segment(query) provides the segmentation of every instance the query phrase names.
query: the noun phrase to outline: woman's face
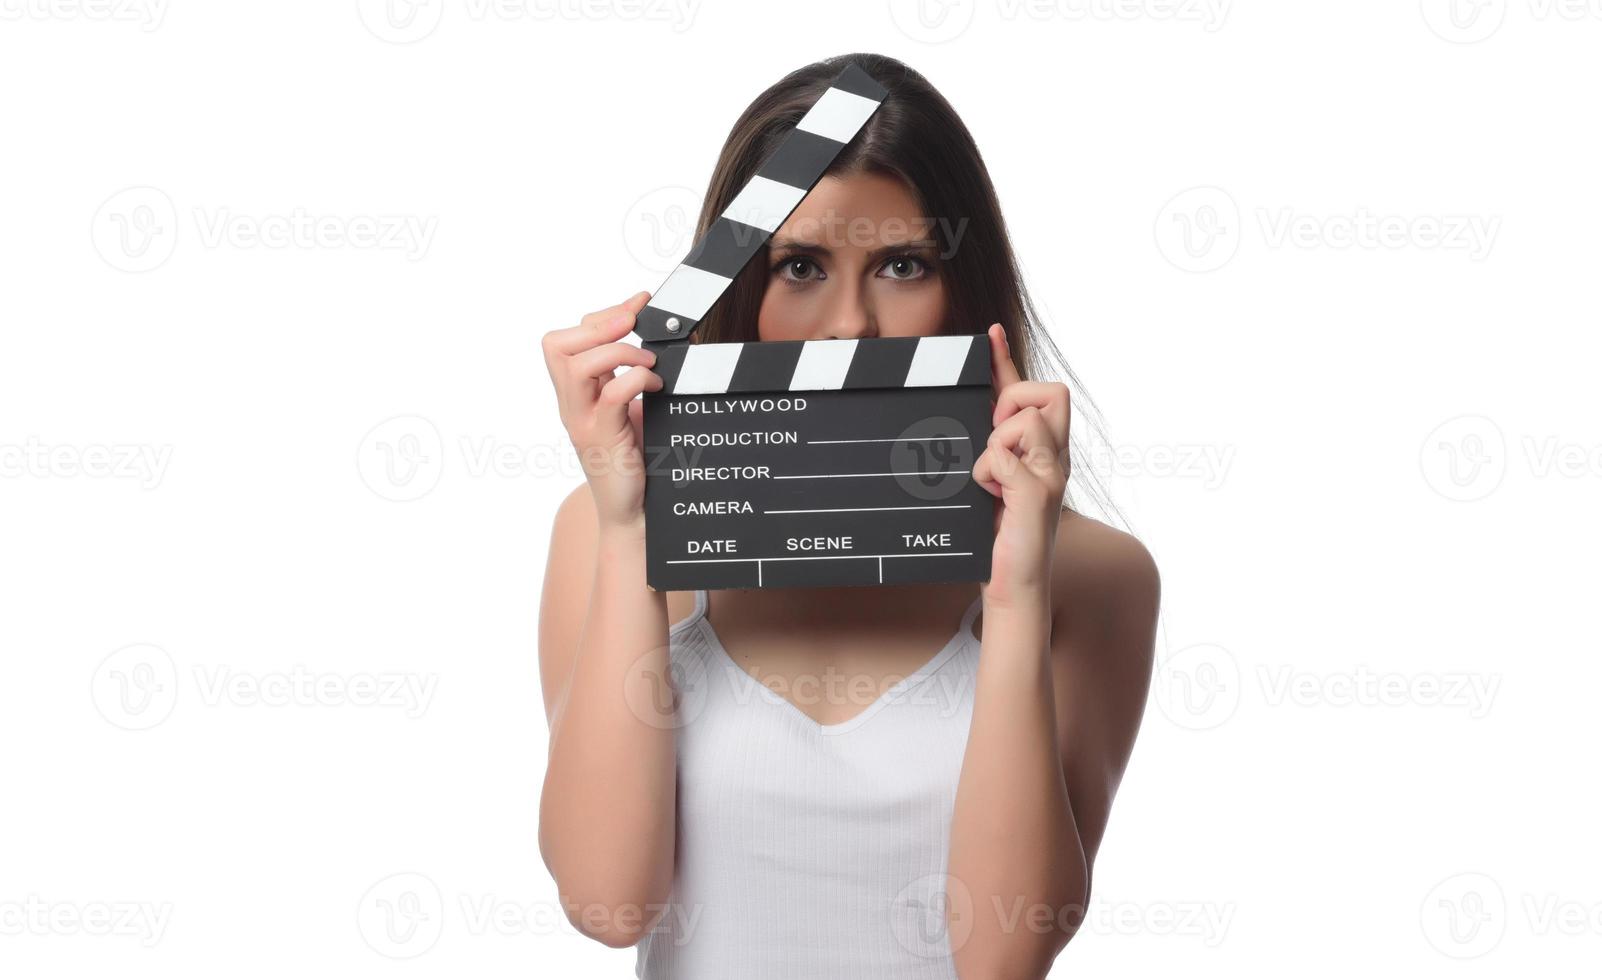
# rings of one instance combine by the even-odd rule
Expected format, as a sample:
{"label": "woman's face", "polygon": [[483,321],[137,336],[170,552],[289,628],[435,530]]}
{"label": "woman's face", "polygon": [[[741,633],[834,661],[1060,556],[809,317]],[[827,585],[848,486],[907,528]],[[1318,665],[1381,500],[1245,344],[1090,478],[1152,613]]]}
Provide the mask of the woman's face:
{"label": "woman's face", "polygon": [[939,333],[946,313],[946,296],[939,268],[934,219],[921,213],[915,197],[900,179],[883,174],[863,173],[842,177],[824,176],[770,239],[768,280],[758,316],[758,334],[761,341],[842,339],[881,336],[927,336]]}

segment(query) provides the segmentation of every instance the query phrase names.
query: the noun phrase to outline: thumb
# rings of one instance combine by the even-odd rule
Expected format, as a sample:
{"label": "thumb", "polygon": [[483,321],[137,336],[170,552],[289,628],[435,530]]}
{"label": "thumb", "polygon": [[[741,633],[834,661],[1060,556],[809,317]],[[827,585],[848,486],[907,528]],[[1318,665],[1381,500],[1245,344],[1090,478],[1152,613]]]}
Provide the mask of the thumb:
{"label": "thumb", "polygon": [[992,371],[992,381],[995,392],[999,394],[1002,389],[1021,380],[1021,376],[1013,359],[1005,330],[999,322],[990,325],[988,332],[991,349]]}

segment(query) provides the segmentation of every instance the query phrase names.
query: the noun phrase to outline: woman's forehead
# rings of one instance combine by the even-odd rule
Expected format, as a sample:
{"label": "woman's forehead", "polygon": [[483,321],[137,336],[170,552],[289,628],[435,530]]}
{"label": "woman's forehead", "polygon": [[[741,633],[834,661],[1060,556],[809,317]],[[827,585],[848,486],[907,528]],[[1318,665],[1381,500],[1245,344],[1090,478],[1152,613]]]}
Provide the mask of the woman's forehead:
{"label": "woman's forehead", "polygon": [[858,173],[841,177],[825,176],[805,197],[773,235],[772,247],[803,246],[836,250],[933,240],[935,223],[932,217],[923,214],[916,198],[903,182],[892,176],[875,173]]}

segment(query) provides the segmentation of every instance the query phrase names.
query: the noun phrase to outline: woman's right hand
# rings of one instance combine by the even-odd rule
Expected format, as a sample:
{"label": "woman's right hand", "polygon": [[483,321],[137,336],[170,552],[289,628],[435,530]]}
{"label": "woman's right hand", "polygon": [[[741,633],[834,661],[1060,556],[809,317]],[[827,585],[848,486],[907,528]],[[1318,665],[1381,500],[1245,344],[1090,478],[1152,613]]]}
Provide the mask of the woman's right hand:
{"label": "woman's right hand", "polygon": [[[635,318],[651,295],[643,290],[622,303],[584,316],[578,326],[550,331],[542,339],[543,352],[557,395],[560,415],[578,454],[593,495],[601,527],[643,530],[645,473],[643,454],[642,404],[636,397],[644,391],[659,391],[664,382],[651,368],[655,354],[620,340],[632,330]],[[625,365],[629,370],[614,377],[614,370]]]}

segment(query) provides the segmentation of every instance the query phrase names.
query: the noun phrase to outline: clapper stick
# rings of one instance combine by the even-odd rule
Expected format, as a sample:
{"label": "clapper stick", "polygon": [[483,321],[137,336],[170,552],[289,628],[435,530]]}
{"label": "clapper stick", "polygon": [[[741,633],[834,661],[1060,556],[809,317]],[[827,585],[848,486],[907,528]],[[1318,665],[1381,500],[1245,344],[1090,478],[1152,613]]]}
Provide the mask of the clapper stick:
{"label": "clapper stick", "polygon": [[713,304],[725,293],[740,270],[759,252],[879,106],[888,92],[857,65],[849,65],[831,84],[696,243],[682,264],[675,268],[637,316],[634,332],[647,342],[687,339]]}
{"label": "clapper stick", "polygon": [[887,90],[854,64],[837,77],[760,167],[636,317],[635,331],[659,356],[653,368],[665,384],[642,395],[646,481],[647,581],[655,590],[828,586],[988,580],[995,499],[971,479],[971,470],[991,431],[991,360],[987,334],[738,343],[689,343],[699,323],[882,103]]}

